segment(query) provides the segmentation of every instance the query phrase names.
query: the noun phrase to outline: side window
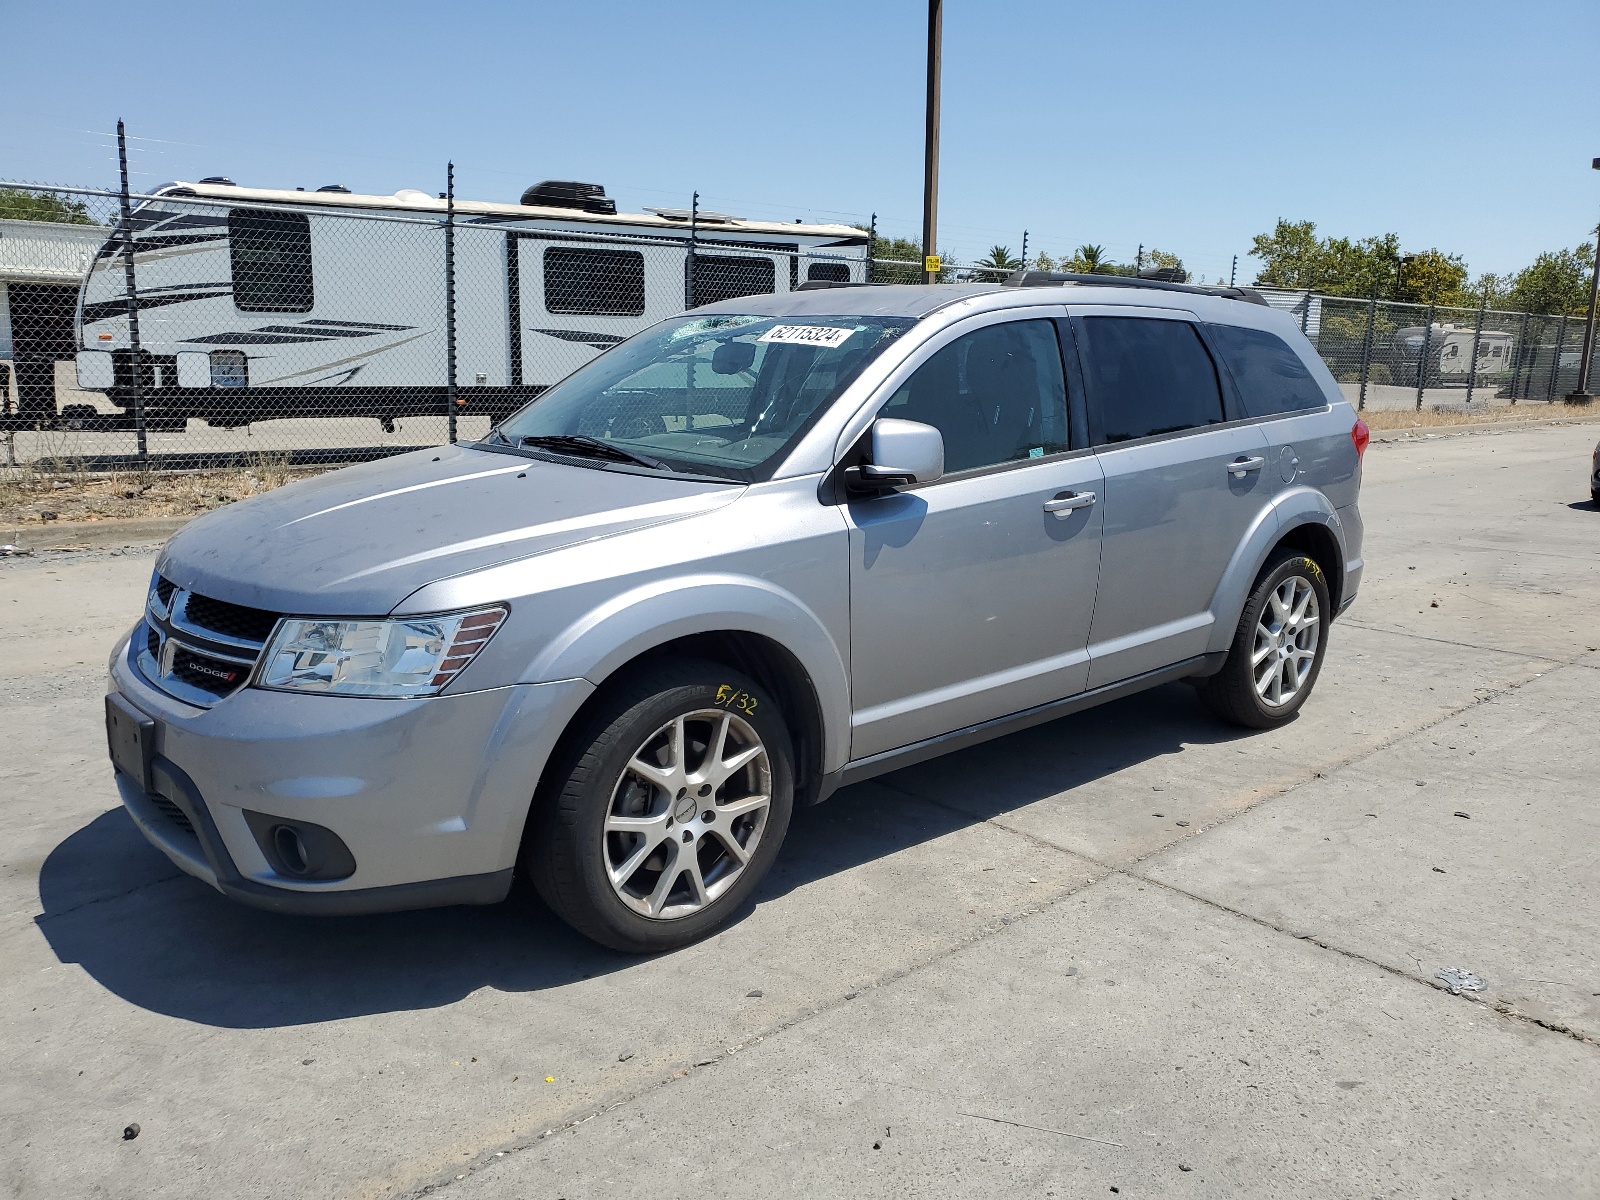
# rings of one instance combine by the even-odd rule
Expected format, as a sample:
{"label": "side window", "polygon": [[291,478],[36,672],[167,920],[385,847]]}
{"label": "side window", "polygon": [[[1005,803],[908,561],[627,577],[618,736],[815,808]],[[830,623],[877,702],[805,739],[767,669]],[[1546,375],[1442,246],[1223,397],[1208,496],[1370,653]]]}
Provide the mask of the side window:
{"label": "side window", "polygon": [[850,273],[848,264],[841,262],[813,262],[808,265],[807,274],[807,281],[849,282]]}
{"label": "side window", "polygon": [[[697,253],[692,260],[693,278],[690,308],[748,295],[775,293],[775,268],[772,258],[749,256],[716,256]],[[690,262],[686,259],[685,265],[686,277],[690,269]]]}
{"label": "side window", "polygon": [[309,221],[305,214],[236,208],[229,211],[228,221],[232,284],[236,308],[248,312],[308,312],[315,306]]}
{"label": "side window", "polygon": [[562,247],[546,248],[543,261],[545,307],[550,313],[639,316],[645,311],[644,257],[641,252]]}
{"label": "side window", "polygon": [[1244,410],[1248,415],[1258,417],[1322,407],[1328,403],[1327,398],[1298,355],[1280,338],[1269,332],[1253,329],[1219,325],[1211,327],[1212,336],[1239,389]]}
{"label": "side window", "polygon": [[1225,420],[1215,366],[1193,325],[1181,320],[1128,317],[1087,317],[1081,322],[1085,335],[1081,346],[1092,429],[1100,443],[1113,443],[1200,427]]}
{"label": "side window", "polygon": [[1068,449],[1066,393],[1056,326],[1049,320],[1024,320],[989,326],[955,340],[927,360],[881,409],[879,415],[922,422],[938,428],[944,437],[946,471],[955,472],[1058,453]]}

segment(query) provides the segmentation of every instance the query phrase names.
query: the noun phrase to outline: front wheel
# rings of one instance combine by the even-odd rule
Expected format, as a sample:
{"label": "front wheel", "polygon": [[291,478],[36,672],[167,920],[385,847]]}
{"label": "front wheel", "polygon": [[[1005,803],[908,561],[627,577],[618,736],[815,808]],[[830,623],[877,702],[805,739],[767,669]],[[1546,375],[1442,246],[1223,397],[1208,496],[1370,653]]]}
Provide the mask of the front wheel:
{"label": "front wheel", "polygon": [[1209,710],[1224,719],[1249,728],[1266,729],[1288,721],[1306,701],[1319,673],[1324,655],[1331,616],[1329,592],[1322,569],[1316,561],[1298,552],[1282,552],[1267,563],[1248,599],[1222,670],[1199,684],[1199,695]]}
{"label": "front wheel", "polygon": [[578,931],[613,949],[646,953],[676,948],[705,936],[722,925],[749,896],[771,865],[786,832],[793,804],[793,774],[789,734],[776,704],[752,679],[713,663],[681,660],[660,664],[613,688],[575,734],[541,797],[525,858],[534,884],[551,908]]}

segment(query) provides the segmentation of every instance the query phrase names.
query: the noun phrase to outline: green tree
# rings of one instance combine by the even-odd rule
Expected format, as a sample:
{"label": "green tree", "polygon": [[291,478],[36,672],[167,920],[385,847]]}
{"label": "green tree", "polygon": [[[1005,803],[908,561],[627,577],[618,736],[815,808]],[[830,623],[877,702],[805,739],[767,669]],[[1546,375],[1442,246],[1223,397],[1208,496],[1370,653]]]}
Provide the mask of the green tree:
{"label": "green tree", "polygon": [[1391,233],[1355,241],[1345,238],[1319,238],[1312,221],[1290,222],[1280,218],[1271,234],[1259,234],[1253,239],[1251,254],[1263,262],[1255,283],[1293,289],[1311,289],[1331,295],[1364,298],[1376,292],[1384,298],[1396,298],[1396,268],[1400,255],[1398,236]]}
{"label": "green tree", "polygon": [[1594,243],[1584,243],[1575,250],[1562,250],[1540,254],[1531,265],[1518,272],[1511,280],[1501,304],[1514,311],[1582,316],[1587,312],[1589,282],[1594,263]]}
{"label": "green tree", "polygon": [[1460,256],[1443,254],[1435,248],[1424,252],[1405,256],[1401,265],[1398,300],[1409,303],[1442,306],[1472,307],[1474,299],[1466,290],[1468,271]]}
{"label": "green tree", "polygon": [[1086,244],[1078,247],[1071,258],[1063,261],[1062,268],[1068,272],[1084,274],[1113,273],[1113,266],[1106,254],[1104,247],[1099,244]]}
{"label": "green tree", "polygon": [[[870,276],[873,282],[915,284],[925,282],[925,276],[921,269],[923,257],[920,243],[909,238],[887,237],[880,234],[873,245],[872,252],[874,260]],[[954,260],[946,258],[942,262],[937,282],[951,282],[954,277]]]}
{"label": "green tree", "polygon": [[1022,260],[1012,255],[1009,247],[996,244],[991,247],[988,257],[980,259],[971,265],[982,268],[989,268],[1001,271],[1013,271],[1023,266]]}
{"label": "green tree", "polygon": [[54,194],[10,188],[0,188],[0,219],[75,224],[99,224],[89,215],[87,207],[82,201],[65,199]]}

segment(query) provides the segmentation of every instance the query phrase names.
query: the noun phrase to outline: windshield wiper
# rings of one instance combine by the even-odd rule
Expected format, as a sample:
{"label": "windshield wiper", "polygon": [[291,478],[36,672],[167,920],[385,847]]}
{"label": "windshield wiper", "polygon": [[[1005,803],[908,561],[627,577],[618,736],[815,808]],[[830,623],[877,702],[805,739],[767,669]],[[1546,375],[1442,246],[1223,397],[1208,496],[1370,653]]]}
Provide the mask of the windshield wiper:
{"label": "windshield wiper", "polygon": [[486,441],[491,440],[497,440],[501,443],[509,446],[513,444],[500,428],[497,427],[491,430]]}
{"label": "windshield wiper", "polygon": [[613,444],[585,435],[528,435],[520,438],[517,445],[548,449],[564,453],[631,463],[655,470],[673,470],[665,462],[626,450]]}

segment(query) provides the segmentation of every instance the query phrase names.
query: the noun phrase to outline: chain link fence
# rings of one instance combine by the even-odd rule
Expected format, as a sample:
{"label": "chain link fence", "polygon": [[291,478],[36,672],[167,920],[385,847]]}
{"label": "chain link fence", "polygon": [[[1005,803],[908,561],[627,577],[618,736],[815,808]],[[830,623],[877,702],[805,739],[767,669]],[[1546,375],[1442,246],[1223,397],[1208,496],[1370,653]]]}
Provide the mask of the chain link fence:
{"label": "chain link fence", "polygon": [[[667,315],[714,301],[797,289],[808,282],[921,283],[922,263],[868,258],[868,236],[850,227],[749,222],[695,209],[626,217],[592,185],[539,185],[569,191],[534,196],[573,209],[570,219],[407,191],[393,197],[247,192],[221,180],[150,195],[0,182],[0,459],[6,466],[66,464],[89,470],[136,465],[167,469],[232,466],[265,456],[293,465],[351,462],[487,434],[489,427],[576,367]],[[1364,409],[1455,408],[1559,399],[1576,381],[1586,322],[1568,317],[1412,305],[1260,289],[1269,304],[1292,313],[1354,404]],[[1003,269],[949,265],[940,282],[1003,280]]]}

